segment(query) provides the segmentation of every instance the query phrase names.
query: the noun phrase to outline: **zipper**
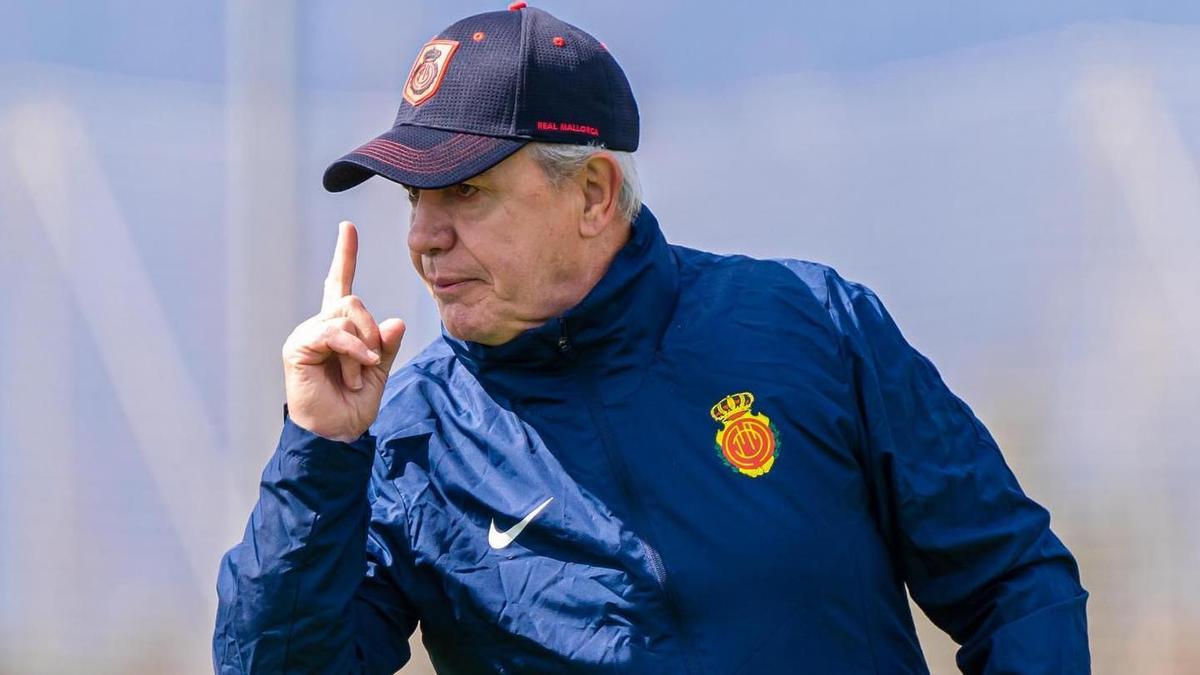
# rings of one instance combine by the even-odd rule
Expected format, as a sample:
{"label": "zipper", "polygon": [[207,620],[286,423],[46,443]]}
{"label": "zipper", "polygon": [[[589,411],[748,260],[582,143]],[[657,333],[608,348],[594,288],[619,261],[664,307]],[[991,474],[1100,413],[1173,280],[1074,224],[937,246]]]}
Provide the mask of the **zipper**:
{"label": "zipper", "polygon": [[643,541],[642,543],[648,560],[650,563],[652,572],[659,584],[666,592],[666,571],[660,555],[654,547]]}
{"label": "zipper", "polygon": [[651,536],[657,541],[653,528],[633,490],[627,467],[615,449],[611,439],[609,430],[593,388],[589,387],[587,393],[588,406],[594,421],[601,433],[601,441],[608,455],[622,493],[630,507],[634,511],[639,522],[646,530],[645,534],[640,538],[645,554],[664,597],[664,603],[669,617],[676,627],[680,642],[683,646],[682,657],[686,671],[690,673],[700,672],[692,664],[690,655],[693,651],[687,634],[684,629],[683,617],[673,591],[668,584],[669,575],[661,556],[656,548],[649,540]]}
{"label": "zipper", "polygon": [[559,334],[560,336],[557,342],[557,346],[560,354],[566,355],[572,350],[572,345],[566,323],[565,318],[560,316],[557,319],[559,327]]}
{"label": "zipper", "polygon": [[[627,467],[616,450],[592,381],[585,375],[572,375],[571,380],[584,380],[583,392],[593,423],[600,432],[601,443],[605,450],[622,494],[642,526],[647,530],[646,534],[653,536],[653,528],[633,490]],[[686,671],[690,673],[701,672],[692,665],[690,655],[693,651],[684,626],[683,617],[673,591],[668,585],[668,572],[658,551],[648,540],[647,535],[639,538],[652,572],[664,597],[663,601],[670,619],[675,626],[683,649],[682,657]],[[571,358],[572,343],[564,319],[559,317],[560,338],[558,343],[560,354]]]}

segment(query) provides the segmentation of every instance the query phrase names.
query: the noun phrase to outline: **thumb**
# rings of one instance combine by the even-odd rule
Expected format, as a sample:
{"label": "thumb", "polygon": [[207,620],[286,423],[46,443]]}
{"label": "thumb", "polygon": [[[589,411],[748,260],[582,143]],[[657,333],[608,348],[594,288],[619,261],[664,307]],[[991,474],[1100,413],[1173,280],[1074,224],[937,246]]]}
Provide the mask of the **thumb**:
{"label": "thumb", "polygon": [[390,318],[378,324],[381,340],[381,361],[378,367],[382,368],[385,373],[390,371],[392,365],[398,353],[406,327],[405,323],[399,318]]}

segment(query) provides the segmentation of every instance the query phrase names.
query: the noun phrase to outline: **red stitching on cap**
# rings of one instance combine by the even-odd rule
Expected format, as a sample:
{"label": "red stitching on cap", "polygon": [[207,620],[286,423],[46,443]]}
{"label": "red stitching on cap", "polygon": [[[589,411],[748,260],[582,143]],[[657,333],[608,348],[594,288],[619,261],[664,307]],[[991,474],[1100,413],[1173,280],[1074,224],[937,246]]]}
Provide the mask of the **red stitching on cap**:
{"label": "red stitching on cap", "polygon": [[553,44],[558,47],[564,47],[566,43],[565,39],[560,36],[555,36],[552,40]]}
{"label": "red stitching on cap", "polygon": [[[387,151],[377,147],[365,149],[360,153],[374,155],[403,166],[426,170],[445,169],[454,167],[474,158],[471,154],[466,153],[450,156],[423,156],[417,157],[401,155]],[[492,148],[483,148],[484,152]]]}
{"label": "red stitching on cap", "polygon": [[[374,139],[353,152],[400,169],[422,174],[438,173],[455,167],[479,155],[493,150],[501,143],[500,139],[488,137],[464,135],[457,136],[426,150],[420,150],[385,139]],[[448,150],[449,154],[441,154]]]}
{"label": "red stitching on cap", "polygon": [[536,127],[538,131],[544,131],[574,133],[586,134],[595,137],[599,136],[600,132],[596,127],[583,124],[568,122],[536,121]]}
{"label": "red stitching on cap", "polygon": [[446,166],[440,165],[424,167],[405,163],[371,152],[355,153],[388,165],[411,173],[428,175],[442,173],[459,165],[455,164]]}
{"label": "red stitching on cap", "polygon": [[363,146],[375,148],[403,155],[415,157],[422,157],[433,154],[448,155],[462,152],[466,148],[478,143],[484,137],[459,134],[429,148],[421,149],[399,143],[386,139],[378,138],[371,141]]}
{"label": "red stitching on cap", "polygon": [[370,141],[367,145],[380,145],[393,151],[418,155],[423,155],[436,152],[447,153],[458,151],[461,146],[472,145],[476,143],[497,140],[489,137],[471,134],[455,134],[449,138],[429,148],[421,149],[406,145],[384,138],[377,138]]}
{"label": "red stitching on cap", "polygon": [[428,149],[421,150],[385,139],[375,139],[364,146],[370,149],[407,159],[422,160],[432,156],[437,156],[445,160],[451,159],[456,160],[461,159],[479,150],[481,146],[489,145],[493,147],[499,144],[500,140],[488,137],[461,134],[453,137]]}

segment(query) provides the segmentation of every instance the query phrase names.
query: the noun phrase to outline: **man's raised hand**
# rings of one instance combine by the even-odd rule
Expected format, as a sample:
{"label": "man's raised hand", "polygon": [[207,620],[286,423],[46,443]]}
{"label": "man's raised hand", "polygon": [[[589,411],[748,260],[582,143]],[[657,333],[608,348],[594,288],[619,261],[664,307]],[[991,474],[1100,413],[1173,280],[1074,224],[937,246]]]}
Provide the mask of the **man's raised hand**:
{"label": "man's raised hand", "polygon": [[360,299],[352,294],[358,246],[356,227],[350,222],[342,222],[329,274],[325,281],[321,311],[298,326],[287,339],[282,351],[289,414],[293,422],[321,436],[335,440],[350,441],[357,439],[375,419],[389,371],[397,355],[405,327],[401,320],[393,318],[377,324]]}

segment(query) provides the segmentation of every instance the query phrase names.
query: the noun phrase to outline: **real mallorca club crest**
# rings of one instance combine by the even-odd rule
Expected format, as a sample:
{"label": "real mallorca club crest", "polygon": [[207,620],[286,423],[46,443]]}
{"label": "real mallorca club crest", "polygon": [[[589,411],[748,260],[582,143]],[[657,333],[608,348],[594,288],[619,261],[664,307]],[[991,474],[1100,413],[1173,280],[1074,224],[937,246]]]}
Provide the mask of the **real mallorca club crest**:
{"label": "real mallorca club crest", "polygon": [[403,98],[415,107],[432,97],[439,87],[445,75],[451,59],[460,44],[456,40],[434,39],[422,47],[405,84]]}
{"label": "real mallorca club crest", "polygon": [[754,397],[749,391],[726,396],[711,408],[710,414],[714,420],[725,425],[716,434],[716,447],[720,456],[732,470],[753,478],[758,477],[770,471],[777,457],[780,446],[778,431],[766,415],[752,412]]}

